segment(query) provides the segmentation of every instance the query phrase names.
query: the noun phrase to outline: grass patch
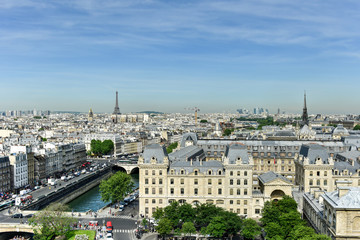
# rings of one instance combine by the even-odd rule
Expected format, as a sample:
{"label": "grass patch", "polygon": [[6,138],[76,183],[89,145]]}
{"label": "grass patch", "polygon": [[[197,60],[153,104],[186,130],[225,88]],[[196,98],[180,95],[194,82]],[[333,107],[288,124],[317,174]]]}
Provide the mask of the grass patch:
{"label": "grass patch", "polygon": [[91,240],[95,239],[96,231],[94,230],[73,230],[66,233],[66,239],[70,240],[74,240],[75,239],[75,235],[80,235],[84,234],[88,235],[90,240]]}

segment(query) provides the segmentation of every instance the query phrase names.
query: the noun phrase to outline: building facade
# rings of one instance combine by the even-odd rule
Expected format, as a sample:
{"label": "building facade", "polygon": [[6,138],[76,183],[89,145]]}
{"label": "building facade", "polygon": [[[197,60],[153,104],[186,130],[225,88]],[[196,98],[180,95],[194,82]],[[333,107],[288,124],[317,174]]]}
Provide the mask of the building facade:
{"label": "building facade", "polygon": [[11,185],[10,176],[11,176],[10,172],[11,170],[10,165],[10,161],[8,156],[0,156],[0,192],[9,192],[11,189]]}

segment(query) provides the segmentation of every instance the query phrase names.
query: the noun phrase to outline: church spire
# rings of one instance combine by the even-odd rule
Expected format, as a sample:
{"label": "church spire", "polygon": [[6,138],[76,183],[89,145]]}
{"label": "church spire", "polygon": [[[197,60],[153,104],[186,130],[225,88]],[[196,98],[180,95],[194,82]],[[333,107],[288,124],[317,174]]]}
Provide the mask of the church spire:
{"label": "church spire", "polygon": [[304,105],[302,117],[302,125],[307,125],[309,124],[308,117],[306,102],[306,93],[304,90]]}

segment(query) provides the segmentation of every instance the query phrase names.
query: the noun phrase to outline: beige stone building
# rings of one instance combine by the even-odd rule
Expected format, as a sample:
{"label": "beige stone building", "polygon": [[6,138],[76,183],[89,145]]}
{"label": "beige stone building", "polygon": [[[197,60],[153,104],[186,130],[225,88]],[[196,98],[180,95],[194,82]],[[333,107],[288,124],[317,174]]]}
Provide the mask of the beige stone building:
{"label": "beige stone building", "polygon": [[139,214],[150,217],[157,207],[164,207],[173,201],[184,203],[196,204],[201,203],[211,203],[228,210],[234,212],[243,217],[259,218],[261,210],[265,201],[274,198],[280,198],[285,194],[291,195],[292,183],[281,175],[271,173],[260,175],[258,180],[262,182],[261,190],[253,190],[253,160],[252,156],[248,154],[246,146],[239,144],[230,145],[226,147],[224,155],[221,160],[207,159],[203,149],[190,143],[190,139],[185,138],[182,144],[184,147],[175,152],[168,155],[165,148],[157,144],[150,145],[146,146],[143,154],[139,159],[139,186],[140,190],[139,203],[140,207]]}
{"label": "beige stone building", "polygon": [[331,192],[315,191],[312,193],[304,193],[304,202],[303,215],[318,233],[325,234],[336,240],[341,240],[360,239],[360,187],[347,187],[342,185],[347,185],[347,181],[339,182],[337,184],[337,190]]}

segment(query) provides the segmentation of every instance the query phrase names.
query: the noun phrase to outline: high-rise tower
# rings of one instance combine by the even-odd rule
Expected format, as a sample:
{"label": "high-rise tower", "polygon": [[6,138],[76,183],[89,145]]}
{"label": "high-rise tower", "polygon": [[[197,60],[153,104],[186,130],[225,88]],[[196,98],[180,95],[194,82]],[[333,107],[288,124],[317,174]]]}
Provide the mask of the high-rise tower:
{"label": "high-rise tower", "polygon": [[120,111],[118,103],[118,91],[116,91],[116,102],[114,110],[113,115],[120,115],[121,114]]}
{"label": "high-rise tower", "polygon": [[302,125],[309,125],[308,116],[306,102],[306,92],[304,92],[304,104],[302,118]]}

